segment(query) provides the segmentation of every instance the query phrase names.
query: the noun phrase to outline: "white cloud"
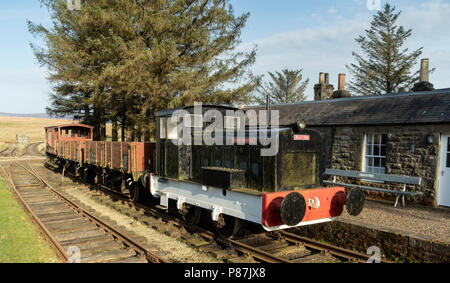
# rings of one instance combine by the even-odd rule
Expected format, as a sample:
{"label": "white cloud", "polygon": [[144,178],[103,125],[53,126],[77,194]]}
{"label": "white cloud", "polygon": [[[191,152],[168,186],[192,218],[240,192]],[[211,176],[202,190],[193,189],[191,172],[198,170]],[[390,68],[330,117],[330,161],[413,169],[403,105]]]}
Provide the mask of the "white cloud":
{"label": "white cloud", "polygon": [[[296,69],[303,68],[303,76],[311,79],[307,91],[308,98],[313,100],[313,86],[317,83],[319,72],[330,72],[330,82],[337,87],[337,79],[338,73],[348,73],[345,65],[353,62],[352,51],[358,51],[358,46],[354,39],[359,35],[364,34],[364,30],[370,26],[371,15],[368,10],[367,14],[359,14],[350,19],[336,18],[326,26],[299,29],[295,31],[276,34],[270,37],[241,44],[240,49],[249,50],[257,43],[258,47],[257,60],[252,69],[256,74],[265,74],[269,71],[277,71],[283,68]],[[449,54],[450,32],[447,28],[450,24],[450,5],[440,0],[435,0],[416,6],[411,6],[406,8],[396,7],[403,11],[398,21],[407,28],[413,28],[413,35],[407,40],[407,46],[412,50],[424,46],[424,52],[423,57],[429,57],[431,65],[438,70],[430,77],[436,88],[443,88],[450,87],[450,83],[447,78],[450,77],[450,61]]]}

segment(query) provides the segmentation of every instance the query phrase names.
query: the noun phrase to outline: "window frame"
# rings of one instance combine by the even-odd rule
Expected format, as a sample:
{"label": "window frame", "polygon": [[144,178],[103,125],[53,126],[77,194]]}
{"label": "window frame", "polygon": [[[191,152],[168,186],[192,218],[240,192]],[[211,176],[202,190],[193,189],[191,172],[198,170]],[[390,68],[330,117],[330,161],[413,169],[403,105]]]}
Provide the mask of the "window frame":
{"label": "window frame", "polygon": [[[387,149],[387,145],[388,135],[381,133],[364,133],[363,153],[362,160],[363,160],[362,169],[363,172],[377,174],[386,174]],[[375,167],[375,159],[380,159],[379,165]],[[367,150],[370,145],[372,154],[368,154]],[[375,155],[375,148],[379,147],[379,152]],[[382,150],[383,146],[385,149],[385,155],[382,155]],[[379,135],[379,139],[376,143],[375,138]],[[385,143],[383,143],[383,136],[385,136]],[[369,144],[369,137],[373,142]],[[378,167],[377,171],[373,170]],[[384,167],[382,165],[384,159]],[[374,164],[371,167],[370,164]],[[373,160],[373,162],[369,161]],[[369,181],[373,182],[372,180]]]}
{"label": "window frame", "polygon": [[159,128],[160,126],[159,133],[159,138],[162,139],[166,139],[167,137],[167,118],[165,117],[161,117],[159,121]]}

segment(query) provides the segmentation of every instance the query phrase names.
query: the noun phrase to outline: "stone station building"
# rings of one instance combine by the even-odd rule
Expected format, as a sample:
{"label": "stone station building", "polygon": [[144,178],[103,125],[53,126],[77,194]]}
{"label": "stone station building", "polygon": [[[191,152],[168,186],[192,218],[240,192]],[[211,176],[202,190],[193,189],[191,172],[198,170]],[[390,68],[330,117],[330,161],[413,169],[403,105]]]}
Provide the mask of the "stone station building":
{"label": "stone station building", "polygon": [[[280,125],[286,126],[299,121],[305,121],[309,129],[314,129],[320,132],[324,139],[324,167],[328,168],[405,176],[422,177],[422,183],[418,186],[408,187],[408,191],[420,192],[420,196],[408,200],[431,206],[450,206],[450,89],[434,90],[428,80],[428,73],[423,70],[420,83],[416,84],[411,92],[383,95],[351,97],[345,89],[345,75],[339,74],[339,89],[333,93],[333,86],[328,83],[328,74],[321,73],[319,82],[315,87],[315,101],[270,106],[272,110],[280,110]],[[345,182],[356,183],[391,189],[401,189],[395,185],[345,179]],[[394,199],[395,195],[380,193],[369,193],[373,198]],[[329,177],[323,176],[324,168],[321,168],[321,179]],[[427,66],[428,61],[422,60],[422,66]],[[252,107],[252,109],[261,109],[262,107]]]}

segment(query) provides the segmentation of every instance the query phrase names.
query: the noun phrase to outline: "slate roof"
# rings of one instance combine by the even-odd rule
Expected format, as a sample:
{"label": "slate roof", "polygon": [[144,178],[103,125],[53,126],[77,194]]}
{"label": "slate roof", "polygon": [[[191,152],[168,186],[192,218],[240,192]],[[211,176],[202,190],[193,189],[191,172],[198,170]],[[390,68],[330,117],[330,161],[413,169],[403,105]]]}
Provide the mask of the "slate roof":
{"label": "slate roof", "polygon": [[[421,92],[414,92],[373,96],[366,96],[326,100],[320,101],[308,101],[299,103],[279,105],[271,105],[271,110],[280,110],[280,125],[289,125],[295,122],[303,120],[310,126],[365,125],[402,124],[427,123],[439,123],[450,122],[450,88],[431,91]],[[250,106],[245,109],[265,109],[265,106]]]}
{"label": "slate roof", "polygon": [[91,126],[82,124],[61,124],[63,125],[51,126],[45,127],[45,129],[56,128],[62,128],[79,127],[92,129],[95,127]]}
{"label": "slate roof", "polygon": [[[156,113],[155,112],[155,117],[159,117],[172,116],[173,113],[178,110],[186,110],[194,108],[194,106],[186,106],[178,108],[163,110]],[[213,108],[229,110],[237,110],[239,109],[230,106],[220,105],[203,104],[202,107],[207,108]]]}

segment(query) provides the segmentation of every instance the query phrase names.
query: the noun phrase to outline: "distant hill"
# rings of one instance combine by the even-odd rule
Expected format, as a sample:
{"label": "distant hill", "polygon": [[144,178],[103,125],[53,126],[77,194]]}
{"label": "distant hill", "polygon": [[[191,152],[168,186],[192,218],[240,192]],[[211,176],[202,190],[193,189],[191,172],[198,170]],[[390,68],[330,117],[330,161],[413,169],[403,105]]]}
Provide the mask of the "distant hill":
{"label": "distant hill", "polygon": [[16,117],[35,118],[46,118],[59,119],[70,120],[73,119],[69,116],[62,118],[56,118],[52,117],[45,113],[38,113],[24,114],[10,113],[0,112],[0,116],[3,117]]}

